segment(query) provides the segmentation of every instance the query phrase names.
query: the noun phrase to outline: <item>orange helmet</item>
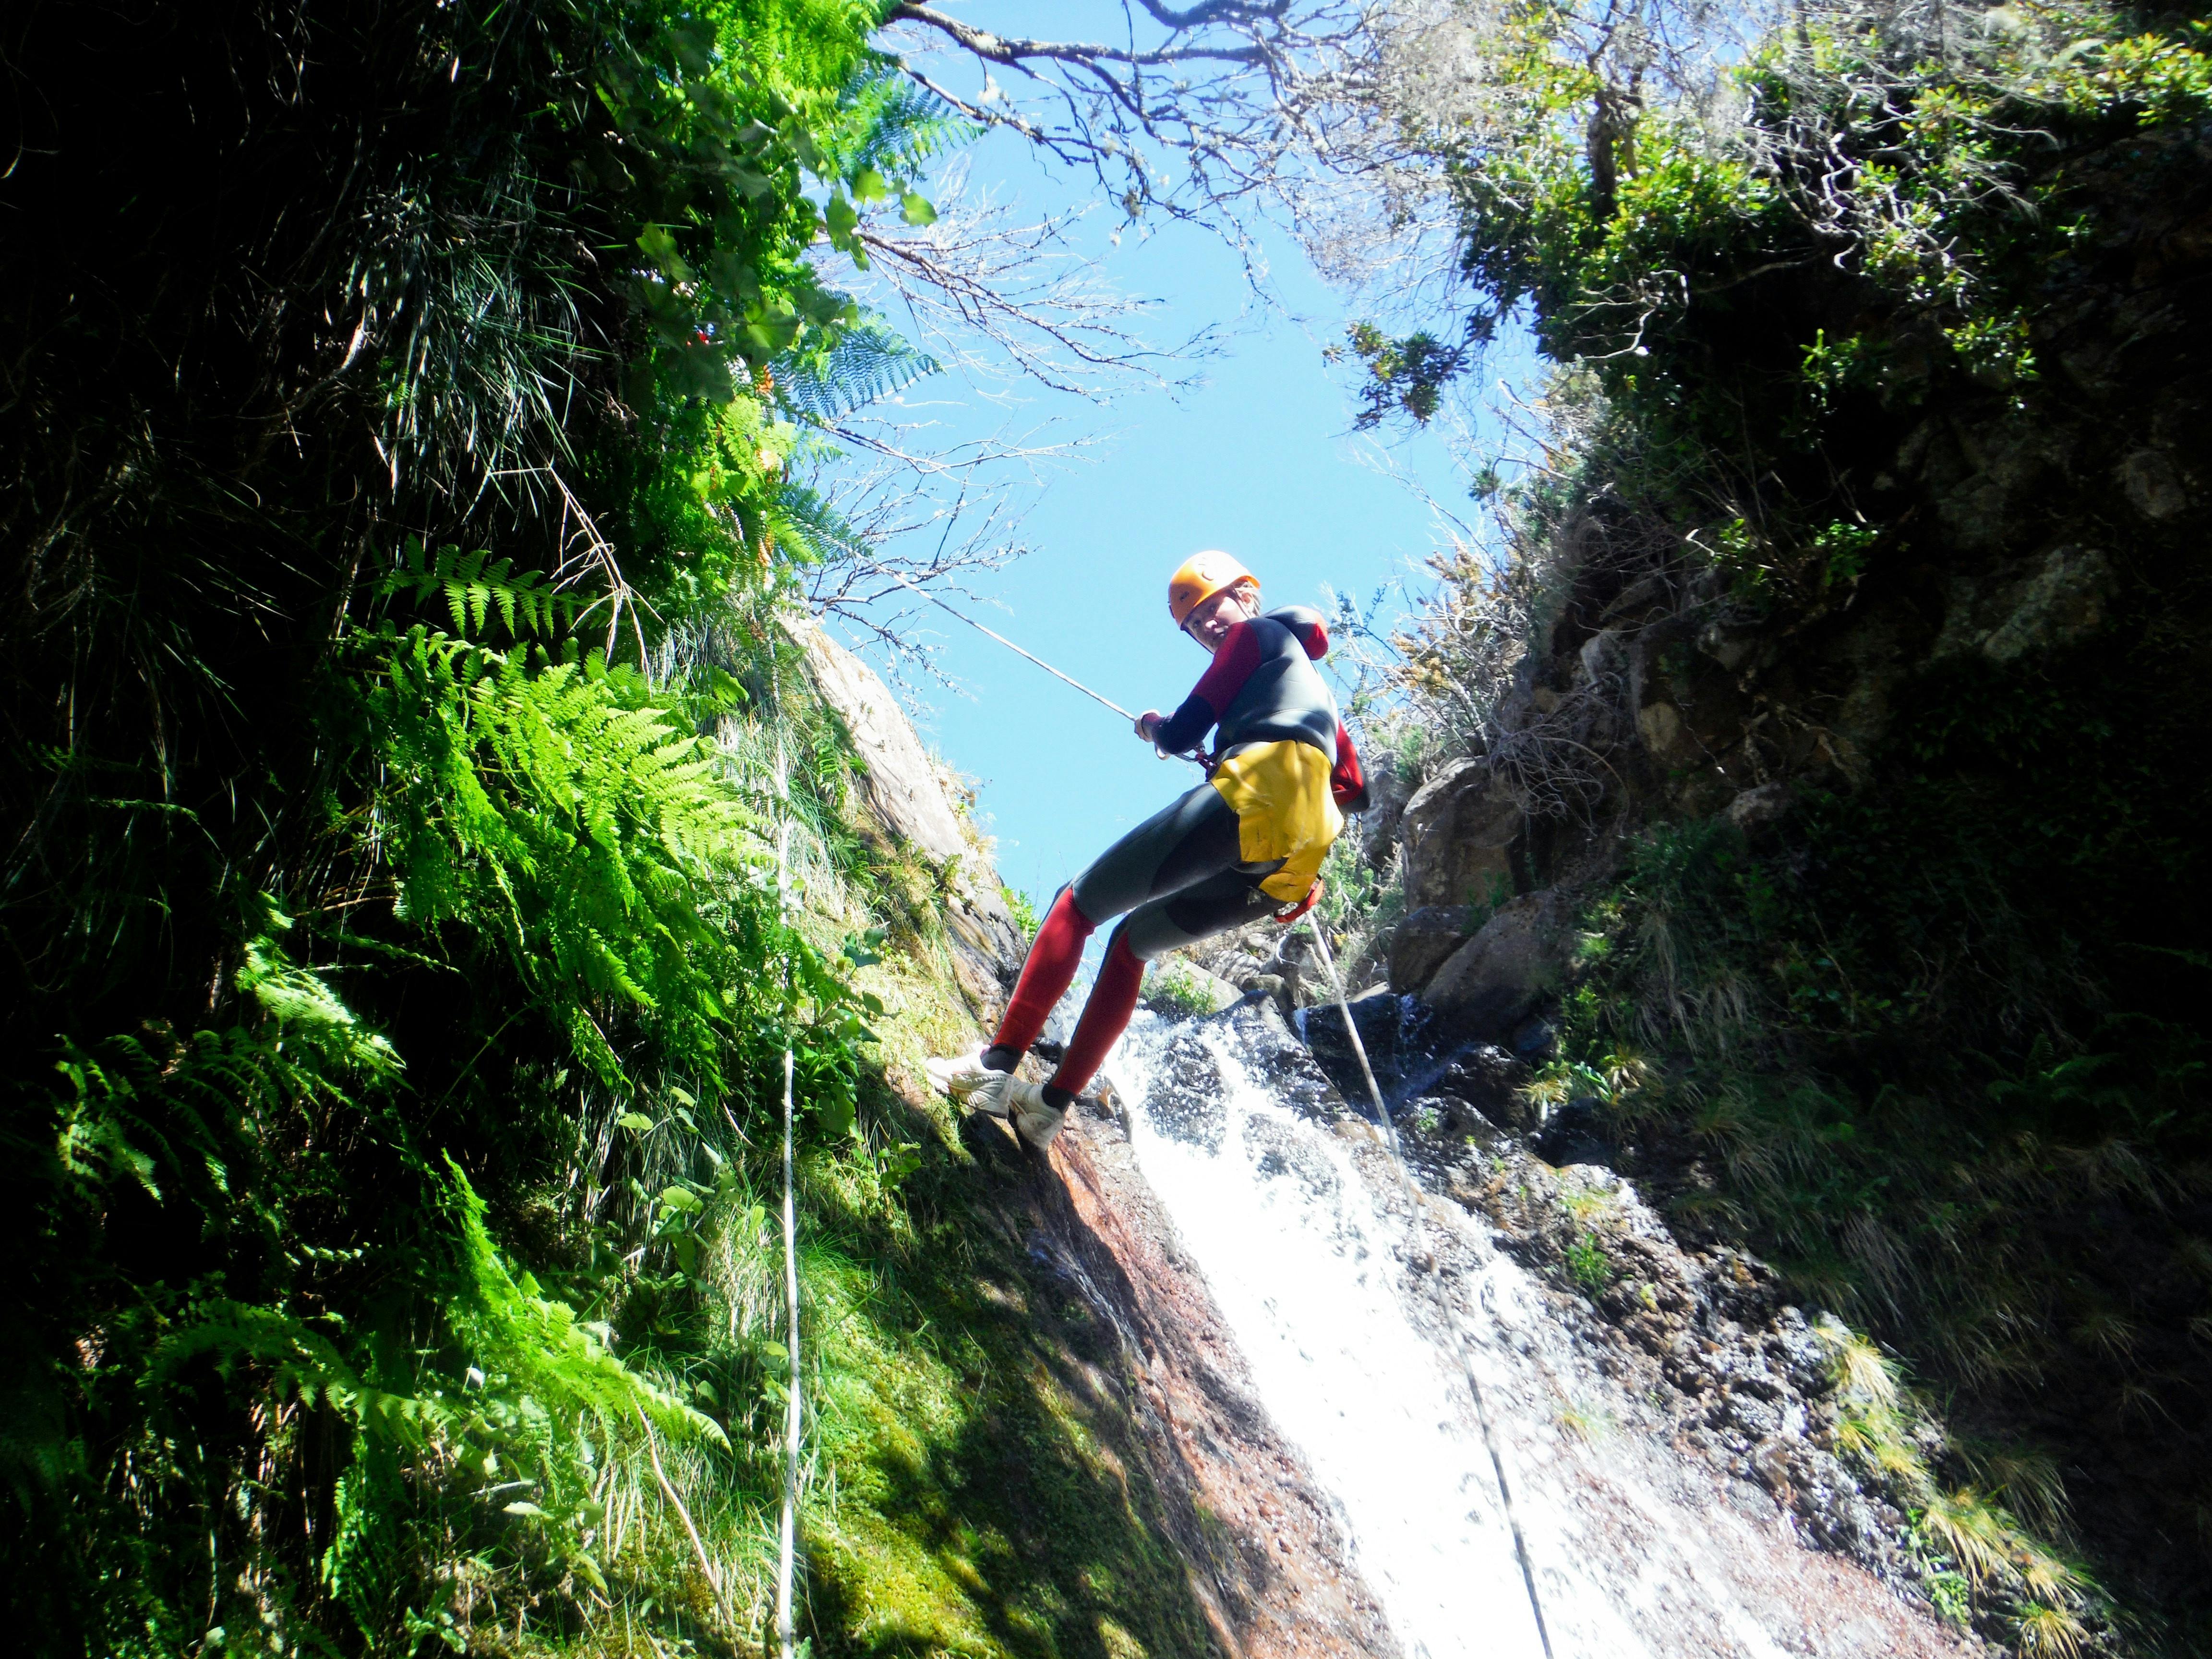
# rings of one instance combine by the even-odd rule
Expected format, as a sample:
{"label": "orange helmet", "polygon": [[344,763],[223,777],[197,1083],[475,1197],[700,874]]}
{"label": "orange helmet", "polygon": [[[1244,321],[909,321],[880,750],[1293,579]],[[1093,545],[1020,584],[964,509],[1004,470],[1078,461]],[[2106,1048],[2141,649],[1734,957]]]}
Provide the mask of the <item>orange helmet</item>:
{"label": "orange helmet", "polygon": [[1173,574],[1169,584],[1169,605],[1172,618],[1180,629],[1199,605],[1241,581],[1252,581],[1256,587],[1256,580],[1235,557],[1218,550],[1206,550],[1196,553],[1184,562]]}

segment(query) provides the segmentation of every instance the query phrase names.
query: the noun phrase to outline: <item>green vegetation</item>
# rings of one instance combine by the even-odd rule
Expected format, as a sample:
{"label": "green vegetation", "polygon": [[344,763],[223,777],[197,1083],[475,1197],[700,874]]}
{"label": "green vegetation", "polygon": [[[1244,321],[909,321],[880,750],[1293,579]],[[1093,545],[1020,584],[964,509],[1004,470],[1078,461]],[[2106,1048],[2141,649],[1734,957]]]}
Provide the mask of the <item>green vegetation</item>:
{"label": "green vegetation", "polygon": [[945,1120],[906,1103],[890,1073],[972,1034],[941,973],[943,883],[848,817],[847,739],[811,695],[780,616],[802,567],[858,544],[799,475],[831,459],[826,422],[934,367],[830,284],[835,257],[865,266],[869,214],[927,223],[921,171],[969,131],[869,47],[879,9],[844,0],[552,0],[240,5],[141,25],[54,8],[10,29],[10,63],[45,90],[6,189],[5,516],[16,598],[5,619],[5,1193],[11,1285],[0,1307],[0,1558],[9,1629],[46,1654],[758,1652],[767,1623],[789,1354],[774,1213],[784,1051],[795,1055],[813,1433],[808,1507],[815,1652],[1098,1651],[1114,1631],[1155,1652],[1203,1652],[1203,1631],[1122,1434],[1073,1354],[1097,1334],[991,1311],[986,1285],[1019,1284],[1023,1254]]}
{"label": "green vegetation", "polygon": [[[2208,1179],[2205,781],[2194,737],[2212,718],[2195,660],[2212,618],[2202,539],[2160,468],[2201,438],[2202,291],[2145,325],[2146,286],[2201,281],[2201,259],[2164,239],[2206,206],[2199,147],[2212,101],[2212,33],[2172,10],[2060,3],[1958,12],[1813,5],[1702,84],[1668,42],[1616,31],[1572,62],[1572,8],[1534,9],[1489,46],[1520,100],[1432,141],[1455,172],[1465,267],[1480,296],[1463,337],[1474,347],[1518,307],[1553,362],[1540,459],[1486,475],[1506,539],[1502,561],[1450,560],[1403,673],[1419,723],[1482,746],[1530,812],[1536,878],[1583,880],[1583,933],[1540,1100],[1600,1099],[1686,1228],[1743,1238],[1783,1268],[1808,1304],[1837,1310],[1906,1356],[1960,1440],[1910,1448],[1892,1385],[1859,1392],[1850,1448],[1893,1483],[1958,1612],[2024,1650],[2067,1652],[2108,1640],[2084,1577],[2030,1534],[2080,1544],[2144,1617],[2202,1643],[2204,1503],[2212,1463],[2196,1400],[2208,1285],[2197,1268]],[[1370,412],[1424,411],[1474,356],[1367,333],[1350,343],[1370,372]],[[1992,1483],[1971,1437],[2039,1443],[2042,1484]],[[2087,567],[2075,611],[2002,584]],[[1739,826],[1715,814],[1740,792],[1773,783],[1784,807]]]}
{"label": "green vegetation", "polygon": [[1218,987],[1209,976],[1175,957],[1167,957],[1151,966],[1146,976],[1144,994],[1146,1006],[1170,1018],[1186,1018],[1212,1013],[1217,1011]]}

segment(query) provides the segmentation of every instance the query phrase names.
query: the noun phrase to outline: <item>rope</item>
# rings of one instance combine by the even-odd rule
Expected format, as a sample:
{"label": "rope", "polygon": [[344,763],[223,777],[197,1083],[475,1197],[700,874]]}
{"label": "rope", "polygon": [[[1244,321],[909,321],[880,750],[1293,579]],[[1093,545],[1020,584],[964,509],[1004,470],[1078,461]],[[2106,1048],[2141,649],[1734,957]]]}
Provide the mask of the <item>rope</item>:
{"label": "rope", "polygon": [[787,1310],[788,1382],[786,1420],[784,1487],[780,1533],[776,1615],[781,1659],[795,1659],[795,1629],[793,1601],[802,1425],[799,1283],[795,1261],[796,1225],[793,1187],[793,1055],[787,1046],[784,1053],[782,1225]]}
{"label": "rope", "polygon": [[870,562],[870,567],[989,637],[1133,724],[1136,715],[954,607],[936,594],[929,592],[898,572]]}
{"label": "rope", "polygon": [[[1137,716],[1010,640],[961,611],[939,596],[924,589],[898,572],[863,560],[872,568],[992,639],[1134,725]],[[1206,769],[1206,762],[1195,753],[1170,754],[1155,749],[1163,757],[1180,759]]]}
{"label": "rope", "polygon": [[[782,1142],[782,1234],[787,1323],[787,1376],[783,1493],[779,1539],[776,1620],[781,1659],[796,1659],[796,1640],[793,1596],[803,1423],[799,1286],[796,1262],[793,1052],[787,1044],[783,1055]],[[787,756],[780,703],[771,662],[771,697],[776,707],[777,738],[775,788],[779,805],[777,882],[779,910],[788,925],[789,813]]]}
{"label": "rope", "polygon": [[[1409,1222],[1409,1243],[1417,1250],[1422,1212],[1420,1195],[1410,1176],[1396,1133],[1349,1006],[1348,1000],[1319,917],[1310,912],[1307,920],[1329,980],[1348,1036],[1357,1057],[1388,1146],[1413,1210]],[[1493,1469],[1544,1655],[1552,1659],[1553,1652],[1528,1550],[1473,1357],[1462,1334],[1460,1338],[1460,1356],[1475,1405],[1478,1421]]]}

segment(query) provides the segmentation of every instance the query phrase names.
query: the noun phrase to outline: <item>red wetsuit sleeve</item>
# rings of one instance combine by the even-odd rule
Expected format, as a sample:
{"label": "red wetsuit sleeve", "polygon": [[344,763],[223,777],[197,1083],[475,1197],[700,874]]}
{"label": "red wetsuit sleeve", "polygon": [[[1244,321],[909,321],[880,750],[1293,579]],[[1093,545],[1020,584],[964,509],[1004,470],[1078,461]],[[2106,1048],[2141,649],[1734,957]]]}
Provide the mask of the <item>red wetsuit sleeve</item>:
{"label": "red wetsuit sleeve", "polygon": [[1260,643],[1251,623],[1239,623],[1231,628],[1200,681],[1172,716],[1155,730],[1157,746],[1173,754],[1192,750],[1229,708],[1261,659]]}
{"label": "red wetsuit sleeve", "polygon": [[1359,757],[1348,731],[1340,720],[1335,735],[1337,758],[1330,780],[1333,796],[1340,811],[1352,812],[1364,811],[1369,804],[1369,792]]}

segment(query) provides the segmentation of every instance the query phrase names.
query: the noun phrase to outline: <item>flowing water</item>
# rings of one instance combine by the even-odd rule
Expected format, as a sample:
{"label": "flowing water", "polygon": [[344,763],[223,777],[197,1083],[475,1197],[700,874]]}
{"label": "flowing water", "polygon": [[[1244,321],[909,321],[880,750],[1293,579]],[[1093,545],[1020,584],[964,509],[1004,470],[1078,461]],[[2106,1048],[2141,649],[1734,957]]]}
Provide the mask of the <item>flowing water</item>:
{"label": "flowing water", "polygon": [[[1635,1425],[1652,1414],[1608,1388],[1528,1276],[1479,1223],[1426,1223],[1421,1248],[1407,1251],[1410,1206],[1378,1147],[1297,1109],[1284,1068],[1311,1066],[1279,1029],[1246,1012],[1225,1020],[1167,1025],[1142,1014],[1110,1064],[1139,1164],[1206,1277],[1276,1425],[1301,1448],[1406,1652],[1431,1659],[1541,1659],[1545,1650],[1514,1534],[1517,1521],[1556,1657],[1899,1651],[1895,1603],[1861,1609],[1841,1568],[1797,1548],[1779,1517],[1727,1502],[1709,1470],[1692,1469]],[[1512,1502],[1508,1514],[1468,1370],[1479,1380]]]}

